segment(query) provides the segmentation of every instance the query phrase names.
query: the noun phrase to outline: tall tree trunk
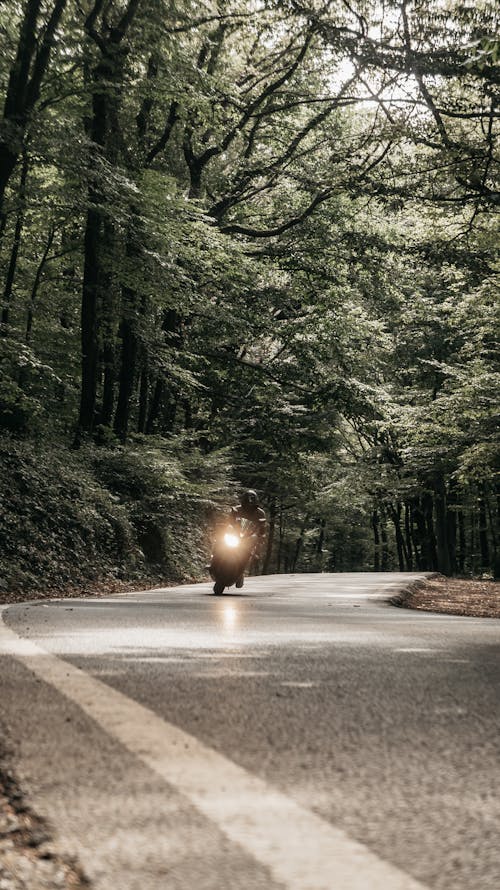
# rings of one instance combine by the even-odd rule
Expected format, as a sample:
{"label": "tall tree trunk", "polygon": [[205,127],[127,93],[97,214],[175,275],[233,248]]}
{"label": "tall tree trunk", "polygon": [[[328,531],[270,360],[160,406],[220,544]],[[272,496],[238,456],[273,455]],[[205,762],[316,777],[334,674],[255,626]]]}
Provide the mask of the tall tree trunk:
{"label": "tall tree trunk", "polygon": [[476,509],[472,504],[469,511],[470,517],[469,542],[470,566],[471,571],[474,575],[477,570],[476,538]]}
{"label": "tall tree trunk", "polygon": [[19,206],[16,219],[13,242],[7,272],[3,296],[1,317],[0,334],[4,336],[8,335],[8,329],[10,317],[10,310],[13,286],[17,267],[17,263],[22,233],[24,225],[26,192],[26,184],[29,166],[28,154],[24,150],[19,187]]}
{"label": "tall tree trunk", "polygon": [[[140,301],[135,288],[128,285],[122,285],[122,318],[120,331],[122,340],[119,393],[114,427],[121,440],[125,442],[128,434],[131,412],[131,406],[135,382],[138,376],[137,365],[140,352],[140,341],[138,333],[138,318],[140,311]],[[139,209],[133,205],[130,209],[130,219],[127,236],[126,249],[126,271],[132,280],[142,258],[141,239],[141,227],[139,219]],[[143,299],[141,314],[145,313],[145,304]]]}
{"label": "tall tree trunk", "polygon": [[90,206],[87,215],[84,243],[84,261],[81,318],[81,365],[82,369],[79,416],[76,444],[79,444],[81,436],[92,432],[94,424],[96,401],[99,351],[98,346],[98,320],[97,316],[99,275],[98,270],[99,247],[101,230],[100,221],[100,213],[97,208]]}
{"label": "tall tree trunk", "polygon": [[105,198],[101,181],[94,168],[99,168],[97,161],[102,154],[106,139],[107,125],[106,80],[109,73],[107,65],[97,64],[91,75],[92,81],[92,117],[88,132],[92,144],[97,147],[95,157],[89,157],[88,208],[87,212],[84,241],[84,259],[81,316],[81,364],[82,370],[79,417],[75,444],[79,444],[82,437],[92,433],[95,421],[99,360],[100,300],[101,266],[104,233],[103,221]]}
{"label": "tall tree trunk", "polygon": [[481,559],[481,571],[484,572],[488,571],[491,567],[489,546],[488,537],[488,528],[486,504],[486,493],[484,484],[480,486],[479,507],[479,539]]}
{"label": "tall tree trunk", "polygon": [[401,506],[399,503],[396,508],[392,505],[390,505],[389,509],[394,526],[397,552],[398,556],[399,570],[404,572],[405,568],[405,560],[404,541],[401,526]]}
{"label": "tall tree trunk", "polygon": [[138,343],[134,321],[129,318],[123,318],[121,328],[122,351],[121,355],[119,392],[114,425],[115,431],[123,443],[126,441],[130,421],[131,403],[135,380],[138,349]]}
{"label": "tall tree trunk", "polygon": [[375,508],[372,513],[371,521],[374,539],[374,571],[379,573],[380,569],[380,546],[379,523],[379,519],[377,509]]}
{"label": "tall tree trunk", "polygon": [[457,573],[457,522],[458,502],[456,488],[451,482],[448,488],[446,521],[446,533],[448,550],[450,562],[450,571],[453,576]]}
{"label": "tall tree trunk", "polygon": [[38,293],[44,270],[55,235],[55,226],[52,225],[42,257],[38,266],[31,292],[28,306],[25,335],[25,340],[28,345],[31,341],[35,307],[37,299]]}
{"label": "tall tree trunk", "polygon": [[116,368],[116,352],[114,339],[108,329],[101,352],[103,375],[102,398],[102,406],[99,415],[99,423],[106,427],[110,427],[112,423],[114,410],[115,398]]}
{"label": "tall tree trunk", "polygon": [[404,514],[404,521],[405,535],[407,559],[407,570],[412,571],[414,566],[413,555],[413,545],[411,531],[411,506],[409,503],[405,503]]}
{"label": "tall tree trunk", "polygon": [[467,552],[466,533],[465,526],[464,509],[462,505],[458,512],[458,553],[457,564],[459,573],[463,575],[465,571],[466,558]]}
{"label": "tall tree trunk", "polygon": [[492,508],[492,495],[488,496],[488,492],[485,491],[487,510],[487,514],[492,551],[491,565],[495,579],[500,575],[500,565],[498,545],[497,532],[498,527],[495,521],[494,511]]}
{"label": "tall tree trunk", "polygon": [[140,433],[145,433],[146,431],[148,411],[149,387],[148,360],[146,347],[143,345],[142,356],[142,365],[140,374],[139,397],[139,406],[137,430]]}
{"label": "tall tree trunk", "polygon": [[434,499],[436,523],[437,566],[437,570],[445,575],[449,576],[451,572],[451,565],[448,544],[447,512],[446,493],[444,480],[441,475],[435,480],[434,489]]}
{"label": "tall tree trunk", "polygon": [[16,55],[9,72],[3,116],[0,126],[0,220],[4,217],[3,204],[5,191],[20,155],[30,116],[39,98],[41,88],[49,63],[55,35],[65,8],[67,0],[56,0],[49,10],[45,25],[37,31],[41,7],[41,0],[27,0],[24,6],[24,12],[20,25],[19,37]]}
{"label": "tall tree trunk", "polygon": [[[96,0],[85,22],[85,29],[100,51],[100,59],[91,72],[92,102],[92,116],[88,134],[95,151],[95,157],[89,158],[88,208],[85,234],[81,321],[82,335],[82,379],[78,429],[75,444],[85,435],[91,433],[95,424],[99,349],[99,335],[104,336],[106,351],[105,377],[106,387],[103,418],[110,420],[112,412],[111,404],[114,387],[111,353],[115,347],[110,325],[112,290],[110,286],[115,245],[114,226],[109,213],[109,197],[106,192],[107,183],[102,175],[102,160],[114,165],[118,157],[118,123],[124,64],[126,56],[121,44],[135,16],[139,0],[130,0],[120,18],[113,26],[103,19],[101,34],[97,29],[97,21],[102,11],[102,3]],[[109,325],[103,331],[103,318]]]}
{"label": "tall tree trunk", "polygon": [[279,526],[279,535],[277,557],[276,559],[277,563],[277,573],[281,573],[283,551],[284,533],[284,518],[283,503],[280,499]]}
{"label": "tall tree trunk", "polygon": [[425,528],[425,537],[424,550],[425,570],[437,571],[438,567],[437,550],[436,540],[434,527],[433,508],[433,500],[432,496],[429,492],[425,492],[421,498],[422,510],[424,518]]}
{"label": "tall tree trunk", "polygon": [[[103,242],[98,260],[99,268],[98,298],[99,330],[99,339],[103,371],[102,405],[99,414],[99,422],[106,427],[112,426],[115,402],[115,390],[117,374],[117,330],[120,313],[120,300],[115,271],[119,246],[115,223],[110,217],[108,208],[103,214],[102,225]],[[107,148],[107,161],[114,165],[118,159],[116,145]],[[104,204],[108,203],[108,197],[104,197]]]}
{"label": "tall tree trunk", "polygon": [[386,526],[386,519],[385,510],[381,507],[381,521],[380,525],[381,547],[381,571],[388,571],[389,559],[389,554],[387,533]]}
{"label": "tall tree trunk", "polygon": [[419,570],[428,570],[429,564],[426,544],[427,536],[427,532],[424,513],[422,507],[422,499],[414,500],[411,513],[412,524],[411,524],[413,548],[416,556],[416,565]]}

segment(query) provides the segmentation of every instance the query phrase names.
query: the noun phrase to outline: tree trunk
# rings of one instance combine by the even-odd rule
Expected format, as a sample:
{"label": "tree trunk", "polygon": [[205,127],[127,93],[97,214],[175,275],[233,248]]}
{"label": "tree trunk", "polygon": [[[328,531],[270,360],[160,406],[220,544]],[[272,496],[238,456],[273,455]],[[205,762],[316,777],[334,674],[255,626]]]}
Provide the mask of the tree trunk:
{"label": "tree trunk", "polygon": [[[5,190],[15,168],[18,158],[18,153],[12,151],[4,144],[0,144],[0,214],[3,224],[6,218],[3,209],[3,202]],[[2,232],[6,226],[2,225]]]}
{"label": "tree trunk", "polygon": [[[122,312],[121,333],[122,341],[119,394],[115,422],[115,431],[125,443],[128,433],[131,411],[131,405],[135,381],[137,377],[137,365],[140,352],[140,341],[138,331],[138,322],[139,314],[145,313],[145,303],[143,299],[141,313],[139,297],[134,287],[122,285]],[[126,251],[127,271],[132,278],[142,258],[141,239],[141,228],[138,207],[130,206],[130,220],[127,235]]]}
{"label": "tree trunk", "polygon": [[425,527],[425,537],[424,548],[425,570],[437,571],[438,567],[436,538],[435,535],[433,513],[433,499],[430,493],[427,492],[422,495],[421,501]]}
{"label": "tree trunk", "polygon": [[26,184],[29,166],[28,156],[26,151],[23,152],[23,161],[19,186],[19,206],[16,218],[13,243],[9,262],[3,296],[0,332],[4,337],[8,334],[9,318],[12,292],[17,266],[17,262],[23,228],[24,224],[25,212]]}
{"label": "tree trunk", "polygon": [[406,502],[404,512],[404,521],[405,535],[407,559],[407,571],[413,571],[414,564],[413,557],[413,545],[411,531],[411,505]]}
{"label": "tree trunk", "polygon": [[55,226],[53,225],[50,230],[45,249],[37,269],[30,297],[28,308],[26,324],[25,339],[28,345],[31,341],[35,307],[39,288],[50,249],[51,249],[55,234]]}
{"label": "tree trunk", "polygon": [[422,500],[421,498],[413,503],[411,514],[412,524],[411,523],[413,547],[416,558],[416,565],[419,570],[428,570],[429,566],[426,542],[427,538],[427,532],[424,514],[422,507]]}
{"label": "tree trunk", "polygon": [[[85,29],[100,49],[100,59],[91,72],[92,116],[88,132],[90,142],[95,148],[95,156],[89,158],[88,208],[85,233],[82,302],[82,383],[76,445],[83,435],[91,433],[95,422],[97,389],[99,334],[105,337],[105,400],[102,417],[110,422],[114,395],[114,360],[110,355],[114,348],[114,333],[111,328],[114,305],[112,298],[112,268],[115,248],[114,225],[108,210],[107,180],[103,178],[100,161],[104,159],[114,165],[118,157],[118,124],[124,63],[126,55],[120,45],[137,11],[138,0],[129,0],[126,11],[113,28],[104,20],[102,34],[98,34],[95,23],[103,5],[97,2],[85,22]],[[103,320],[108,323],[103,331]]]}
{"label": "tree trunk", "polygon": [[448,544],[447,512],[446,493],[444,481],[441,476],[435,481],[434,492],[434,498],[436,526],[437,570],[447,576],[451,575],[451,565]]}
{"label": "tree trunk", "polygon": [[458,504],[456,491],[454,486],[450,484],[448,491],[446,523],[446,534],[448,550],[450,562],[450,571],[453,576],[457,573],[457,520]]}
{"label": "tree trunk", "polygon": [[138,341],[135,329],[135,320],[128,318],[123,318],[120,332],[122,343],[119,392],[114,425],[115,431],[123,443],[126,441],[129,427],[132,397],[136,372],[136,367],[138,351]]}
{"label": "tree trunk", "polygon": [[142,365],[140,377],[139,396],[139,408],[137,429],[139,433],[145,433],[146,431],[148,411],[149,387],[148,362],[146,350],[144,348],[143,353]]}
{"label": "tree trunk", "polygon": [[99,415],[99,420],[100,424],[106,427],[110,427],[112,423],[113,417],[115,397],[116,367],[115,342],[111,338],[111,334],[109,331],[102,348],[103,385],[102,392],[102,406]]}
{"label": "tree trunk", "polygon": [[476,511],[474,506],[471,506],[470,511],[470,528],[469,543],[470,565],[471,572],[475,574],[477,567],[476,540]]}
{"label": "tree trunk", "polygon": [[380,546],[379,523],[378,514],[375,508],[372,513],[372,518],[371,518],[374,540],[374,571],[379,573],[380,569]]}
{"label": "tree trunk", "polygon": [[381,551],[381,571],[388,571],[389,559],[388,540],[387,536],[386,525],[386,520],[385,511],[381,510],[381,515],[380,532],[382,544]]}
{"label": "tree trunk", "polygon": [[91,434],[94,424],[97,389],[98,359],[98,320],[97,316],[98,294],[98,265],[100,234],[100,212],[92,206],[88,209],[84,242],[84,262],[81,319],[81,363],[82,371],[79,418],[78,422],[77,445],[82,434]]}
{"label": "tree trunk", "polygon": [[466,536],[464,512],[464,508],[460,507],[458,514],[458,557],[457,561],[459,573],[463,575],[465,571],[466,558],[467,552]]}
{"label": "tree trunk", "polygon": [[399,567],[400,572],[405,570],[405,558],[403,534],[402,534],[400,517],[401,511],[401,507],[399,503],[396,510],[392,504],[389,508],[395,531],[395,536]]}
{"label": "tree trunk", "polygon": [[48,67],[55,34],[61,19],[67,0],[55,0],[44,27],[37,32],[37,26],[42,0],[27,0],[24,9],[24,15],[20,25],[19,38],[16,55],[9,73],[3,117],[0,128],[1,135],[0,140],[0,220],[4,216],[3,205],[5,191],[20,154],[30,115],[39,98],[41,86]]}
{"label": "tree trunk", "polygon": [[488,529],[486,505],[486,496],[485,487],[483,484],[480,489],[479,506],[479,540],[481,559],[481,571],[484,572],[488,571],[491,567],[489,546],[488,537]]}
{"label": "tree trunk", "polygon": [[283,550],[284,532],[284,521],[283,504],[281,500],[280,503],[279,530],[279,536],[277,558],[277,573],[281,572]]}
{"label": "tree trunk", "polygon": [[154,388],[146,424],[146,433],[150,435],[153,431],[159,415],[161,406],[164,389],[164,382],[162,377],[158,376],[156,380]]}
{"label": "tree trunk", "polygon": [[497,527],[495,520],[494,511],[492,508],[492,496],[487,496],[485,491],[486,497],[487,509],[487,513],[492,551],[491,565],[495,579],[500,575],[500,567],[498,546],[497,533]]}

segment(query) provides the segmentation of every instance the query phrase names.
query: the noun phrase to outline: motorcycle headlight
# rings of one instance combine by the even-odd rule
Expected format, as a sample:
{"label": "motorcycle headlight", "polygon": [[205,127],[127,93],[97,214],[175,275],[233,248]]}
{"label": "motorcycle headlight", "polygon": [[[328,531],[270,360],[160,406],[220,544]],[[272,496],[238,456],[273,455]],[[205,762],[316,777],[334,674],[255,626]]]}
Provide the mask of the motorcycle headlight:
{"label": "motorcycle headlight", "polygon": [[240,538],[236,534],[230,533],[226,533],[224,536],[224,542],[226,546],[230,548],[234,548],[238,547],[240,542]]}

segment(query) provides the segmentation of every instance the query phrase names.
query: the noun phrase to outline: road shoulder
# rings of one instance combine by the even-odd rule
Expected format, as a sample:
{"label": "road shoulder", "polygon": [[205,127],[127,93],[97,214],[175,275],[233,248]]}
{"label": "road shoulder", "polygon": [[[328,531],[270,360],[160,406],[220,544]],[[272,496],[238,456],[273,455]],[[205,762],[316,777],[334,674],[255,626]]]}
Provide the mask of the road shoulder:
{"label": "road shoulder", "polygon": [[[60,855],[53,846],[50,825],[31,810],[10,762],[11,758],[2,746],[0,753],[0,883],[2,890],[77,890],[88,890],[89,884],[77,863]],[[2,737],[7,737],[4,730]]]}
{"label": "road shoulder", "polygon": [[391,599],[392,604],[409,609],[469,617],[488,618],[500,618],[500,582],[487,579],[478,580],[447,578],[440,575],[436,575],[421,581],[411,582],[406,590],[402,591]]}

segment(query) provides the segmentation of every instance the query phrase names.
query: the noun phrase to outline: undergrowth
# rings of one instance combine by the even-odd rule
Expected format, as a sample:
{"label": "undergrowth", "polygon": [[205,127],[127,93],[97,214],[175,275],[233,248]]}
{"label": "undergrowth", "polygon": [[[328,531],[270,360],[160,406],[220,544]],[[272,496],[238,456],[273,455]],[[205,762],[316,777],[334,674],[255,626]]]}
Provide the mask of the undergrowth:
{"label": "undergrowth", "polygon": [[48,443],[36,443],[2,436],[0,442],[0,593],[11,590],[25,592],[57,589],[115,579],[137,580],[155,576],[167,582],[201,578],[209,549],[211,517],[230,497],[229,468],[226,454],[203,455],[181,440],[136,442],[127,447],[101,448],[90,446],[74,451]]}

